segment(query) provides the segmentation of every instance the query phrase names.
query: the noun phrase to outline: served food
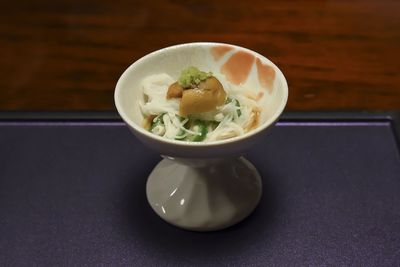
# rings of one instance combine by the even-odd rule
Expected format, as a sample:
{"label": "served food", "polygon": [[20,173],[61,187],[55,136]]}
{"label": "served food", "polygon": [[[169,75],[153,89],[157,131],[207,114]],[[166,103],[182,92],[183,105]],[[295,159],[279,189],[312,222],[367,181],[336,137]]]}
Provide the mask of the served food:
{"label": "served food", "polygon": [[148,76],[143,80],[142,85],[144,96],[144,103],[139,104],[144,117],[144,128],[157,135],[170,139],[199,142],[222,140],[242,135],[258,125],[260,109],[256,101],[260,96],[242,86],[232,85],[221,77],[217,79],[211,72],[204,72],[193,66],[183,70],[177,81],[165,73]]}

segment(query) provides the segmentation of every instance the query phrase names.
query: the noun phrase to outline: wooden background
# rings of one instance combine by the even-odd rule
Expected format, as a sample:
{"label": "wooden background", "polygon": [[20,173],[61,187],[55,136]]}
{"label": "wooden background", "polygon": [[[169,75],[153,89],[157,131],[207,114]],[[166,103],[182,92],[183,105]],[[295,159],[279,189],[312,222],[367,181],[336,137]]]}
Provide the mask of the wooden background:
{"label": "wooden background", "polygon": [[113,92],[117,79],[127,66],[147,53],[172,44],[199,41],[215,41],[237,44],[254,50],[266,56],[279,66],[287,78],[290,92],[288,110],[400,110],[400,1],[379,0],[371,1],[247,1],[235,0],[213,1],[169,0],[125,1],[113,0],[79,1],[61,0],[25,1],[4,1],[0,6],[0,43],[1,53],[0,76],[0,110],[114,110]]}

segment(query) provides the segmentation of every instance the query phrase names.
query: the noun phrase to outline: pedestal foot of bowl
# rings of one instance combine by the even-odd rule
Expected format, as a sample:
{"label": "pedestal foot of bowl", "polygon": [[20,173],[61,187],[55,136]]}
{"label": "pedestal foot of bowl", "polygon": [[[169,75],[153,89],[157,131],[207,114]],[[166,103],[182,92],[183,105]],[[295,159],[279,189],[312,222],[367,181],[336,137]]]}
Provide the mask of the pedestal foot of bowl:
{"label": "pedestal foot of bowl", "polygon": [[151,206],[160,217],[169,223],[185,229],[199,231],[210,231],[222,229],[233,225],[243,220],[255,209],[260,199],[262,191],[262,185],[260,175],[254,166],[242,157],[238,159],[210,161],[205,160],[199,164],[199,159],[192,165],[190,160],[179,161],[167,159],[163,159],[154,169],[148,179],[146,189],[147,197]]}

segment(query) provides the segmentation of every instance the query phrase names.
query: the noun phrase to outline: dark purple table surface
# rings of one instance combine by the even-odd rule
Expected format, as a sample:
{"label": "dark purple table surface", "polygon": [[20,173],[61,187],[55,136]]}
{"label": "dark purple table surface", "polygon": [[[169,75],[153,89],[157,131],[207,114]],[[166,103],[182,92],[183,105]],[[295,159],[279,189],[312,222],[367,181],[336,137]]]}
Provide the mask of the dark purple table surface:
{"label": "dark purple table surface", "polygon": [[156,153],[143,146],[119,120],[53,121],[0,121],[0,266],[250,266],[400,266],[400,158],[391,120],[378,120],[326,121],[288,120],[278,123],[266,139],[245,156],[254,163],[263,177],[263,197],[256,211],[242,223],[222,231],[207,233],[190,232],[170,226],[159,218],[147,204],[145,193],[146,178],[160,158]]}

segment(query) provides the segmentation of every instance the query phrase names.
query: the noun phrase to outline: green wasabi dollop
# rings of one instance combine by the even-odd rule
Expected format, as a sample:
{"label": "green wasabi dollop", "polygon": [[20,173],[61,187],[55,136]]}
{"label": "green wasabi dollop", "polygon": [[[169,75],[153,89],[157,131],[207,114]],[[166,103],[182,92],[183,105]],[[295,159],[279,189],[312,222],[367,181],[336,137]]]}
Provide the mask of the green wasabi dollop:
{"label": "green wasabi dollop", "polygon": [[206,73],[208,72],[201,71],[197,68],[192,66],[183,70],[178,80],[179,86],[180,84],[183,88],[187,88],[196,87],[202,81],[203,81],[212,76],[211,72]]}

